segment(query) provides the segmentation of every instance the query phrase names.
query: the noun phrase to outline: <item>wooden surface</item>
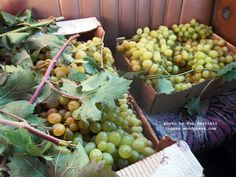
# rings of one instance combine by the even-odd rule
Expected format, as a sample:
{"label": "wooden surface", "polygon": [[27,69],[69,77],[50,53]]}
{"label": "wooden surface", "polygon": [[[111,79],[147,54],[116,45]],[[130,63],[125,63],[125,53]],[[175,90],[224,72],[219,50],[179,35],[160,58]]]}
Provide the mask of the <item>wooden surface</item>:
{"label": "wooden surface", "polygon": [[212,23],[215,33],[216,33],[226,40],[230,42],[235,45],[236,45],[236,1],[234,0],[216,0],[215,3],[215,9],[213,18]]}

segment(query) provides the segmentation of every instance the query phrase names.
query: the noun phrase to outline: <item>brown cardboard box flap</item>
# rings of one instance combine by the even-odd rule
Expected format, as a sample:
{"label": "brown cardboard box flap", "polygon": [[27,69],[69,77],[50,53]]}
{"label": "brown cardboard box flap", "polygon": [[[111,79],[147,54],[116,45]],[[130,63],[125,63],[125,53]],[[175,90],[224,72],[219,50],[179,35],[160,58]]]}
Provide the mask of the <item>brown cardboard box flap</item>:
{"label": "brown cardboard box flap", "polygon": [[189,147],[186,142],[182,141],[180,141],[176,143],[153,155],[143,160],[129,166],[117,172],[117,174],[121,177],[203,177],[203,168],[196,158],[192,153]]}
{"label": "brown cardboard box flap", "polygon": [[66,35],[70,35],[78,33],[82,33],[94,30],[98,28],[101,24],[97,19],[96,17],[89,17],[91,18],[86,18],[73,20],[61,21],[56,23],[59,27],[58,34]]}

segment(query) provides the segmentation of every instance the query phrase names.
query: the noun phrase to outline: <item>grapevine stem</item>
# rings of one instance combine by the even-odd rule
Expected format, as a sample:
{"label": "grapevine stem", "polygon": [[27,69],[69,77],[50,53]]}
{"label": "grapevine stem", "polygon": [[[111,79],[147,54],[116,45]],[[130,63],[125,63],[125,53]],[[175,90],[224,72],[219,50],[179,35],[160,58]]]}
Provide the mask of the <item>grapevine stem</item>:
{"label": "grapevine stem", "polygon": [[18,116],[8,112],[6,112],[2,110],[0,110],[1,113],[2,111],[2,113],[12,117],[16,119],[26,123],[27,121],[24,119]]}
{"label": "grapevine stem", "polygon": [[39,23],[30,24],[26,26],[10,31],[6,32],[7,33],[0,34],[0,37],[6,36],[7,34],[12,33],[23,32],[29,30],[33,28],[37,28],[39,27],[48,25],[55,22],[56,21],[58,21],[64,19],[64,17],[60,17],[56,18],[50,18],[46,20],[38,22]]}
{"label": "grapevine stem", "polygon": [[51,82],[47,81],[47,85],[48,84],[50,88],[64,96],[72,99],[79,99],[79,100],[82,98],[74,96],[63,92],[55,87]]}
{"label": "grapevine stem", "polygon": [[47,69],[43,77],[43,78],[40,83],[30,100],[29,103],[33,104],[40,93],[47,80],[49,79],[51,71],[52,71],[55,65],[55,64],[63,53],[66,48],[72,41],[78,37],[79,37],[79,34],[77,34],[72,36],[65,42],[65,43],[58,53],[57,54],[51,61],[48,68]]}
{"label": "grapevine stem", "polygon": [[[61,145],[68,146],[72,143],[69,141],[67,141],[61,140],[45,133],[40,131],[33,127],[28,124],[28,122],[24,121],[26,122],[19,122],[3,119],[5,118],[0,118],[0,124],[4,124],[3,125],[15,127],[27,129],[29,132],[40,137],[49,141],[57,145]],[[16,117],[16,115],[13,116]],[[23,119],[22,117],[21,119]]]}
{"label": "grapevine stem", "polygon": [[[159,77],[161,78],[172,77],[182,75],[193,72],[194,70],[195,69],[191,69],[191,70],[181,73],[174,75],[165,75],[167,76],[159,75],[161,76],[163,77]],[[152,79],[159,78],[157,75],[148,75],[150,76],[146,76],[145,79]]]}

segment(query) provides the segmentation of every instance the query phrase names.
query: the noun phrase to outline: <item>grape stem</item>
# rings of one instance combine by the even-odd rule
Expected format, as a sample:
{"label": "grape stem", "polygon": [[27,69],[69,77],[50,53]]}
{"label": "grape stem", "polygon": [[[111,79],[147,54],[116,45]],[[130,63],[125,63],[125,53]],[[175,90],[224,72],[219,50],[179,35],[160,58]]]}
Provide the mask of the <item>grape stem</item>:
{"label": "grape stem", "polygon": [[102,45],[102,41],[101,43],[99,43],[92,45],[86,47],[78,50],[74,50],[72,51],[73,53],[86,50],[90,48],[95,46]]}
{"label": "grape stem", "polygon": [[[102,41],[101,52],[101,56],[103,56],[103,52],[102,50],[104,46],[104,42],[105,32],[105,30],[102,37]],[[101,59],[101,68],[105,67],[104,66],[103,57]]]}
{"label": "grape stem", "polygon": [[35,128],[30,125],[27,121],[20,117],[11,113],[9,113],[1,111],[1,112],[10,116],[16,119],[21,120],[23,119],[24,121],[19,122],[3,119],[5,118],[0,117],[0,124],[4,125],[9,126],[20,128],[23,128],[27,130],[31,133],[40,137],[53,143],[57,145],[68,146],[72,143],[69,141],[61,140],[43,132],[42,132]]}
{"label": "grape stem", "polygon": [[68,98],[75,99],[79,99],[79,100],[82,98],[74,96],[63,92],[55,87],[50,81],[46,81],[46,82],[50,88],[59,93],[63,96],[67,97]]}
{"label": "grape stem", "polygon": [[33,95],[29,101],[29,103],[33,104],[40,93],[46,82],[49,78],[50,77],[50,73],[51,73],[54,67],[56,62],[58,61],[60,57],[63,53],[66,48],[72,41],[78,37],[79,37],[79,34],[77,34],[72,36],[65,42],[65,43],[58,53],[56,55],[50,62],[49,66],[46,71],[39,85]]}
{"label": "grape stem", "polygon": [[165,78],[177,76],[184,75],[188,73],[190,73],[194,71],[194,69],[190,69],[192,70],[189,70],[185,72],[174,75],[165,75],[167,76],[159,75],[160,76],[162,77],[158,77],[158,75],[151,75],[145,77],[145,79],[153,79],[157,78],[155,79],[161,78]]}

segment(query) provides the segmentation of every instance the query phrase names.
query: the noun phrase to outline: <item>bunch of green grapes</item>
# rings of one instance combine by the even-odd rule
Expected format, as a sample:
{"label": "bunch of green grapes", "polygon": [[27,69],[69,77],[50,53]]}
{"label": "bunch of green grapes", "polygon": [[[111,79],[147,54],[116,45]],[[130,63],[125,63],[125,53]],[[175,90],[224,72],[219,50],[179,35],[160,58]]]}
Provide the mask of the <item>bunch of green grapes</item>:
{"label": "bunch of green grapes", "polygon": [[155,153],[152,142],[145,137],[142,133],[143,132],[142,123],[137,117],[134,111],[130,107],[127,94],[125,94],[123,99],[118,99],[115,108],[100,104],[98,106],[102,113],[101,120],[97,121],[89,120],[85,121],[81,120],[80,116],[73,117],[73,112],[81,106],[80,101],[72,100],[62,96],[59,97],[57,102],[52,104],[47,104],[45,111],[41,112],[41,116],[47,119],[48,123],[53,127],[51,131],[54,136],[68,140],[72,140],[75,144],[80,143],[84,145],[86,152],[91,160],[94,160],[98,162],[104,160],[106,165],[111,166],[115,169],[119,169]]}
{"label": "bunch of green grapes", "polygon": [[161,26],[156,30],[150,30],[147,26],[143,29],[137,29],[136,34],[133,38],[133,41],[124,40],[121,45],[117,46],[117,50],[124,53],[126,57],[130,59],[130,63],[133,71],[141,71],[141,70],[145,71],[150,75],[162,74],[166,73],[171,74],[177,74],[179,71],[179,67],[172,62],[173,50],[176,44],[176,40],[177,38],[175,34],[165,26]]}
{"label": "bunch of green grapes", "polygon": [[78,60],[82,60],[87,57],[93,57],[97,62],[102,63],[105,65],[112,66],[113,62],[114,64],[114,59],[112,55],[112,53],[110,49],[106,47],[103,47],[103,43],[101,38],[95,37],[93,37],[92,40],[88,40],[87,42],[77,42],[77,44],[75,44],[74,50],[78,52],[75,53],[75,59]]}
{"label": "bunch of green grapes", "polygon": [[49,104],[48,102],[45,106],[47,107],[40,113],[41,117],[46,118],[49,124],[52,125],[52,134],[55,136],[64,138],[66,140],[72,140],[73,136],[73,134],[79,130],[79,128],[84,128],[84,124],[86,124],[87,123],[83,121],[73,117],[72,115],[73,111],[74,111],[79,108],[81,104],[79,101],[70,99],[62,96],[59,96],[58,100],[56,102]]}
{"label": "bunch of green grapes", "polygon": [[202,82],[208,79],[216,77],[216,75],[217,71],[226,65],[235,61],[235,54],[229,52],[227,47],[225,45],[225,41],[220,39],[219,40],[205,39],[201,39],[199,42],[191,40],[190,40],[180,45],[182,46],[176,46],[174,54],[174,62],[182,69],[186,71],[191,70],[192,70],[192,72],[185,74],[185,80],[190,82],[192,84]]}
{"label": "bunch of green grapes", "polygon": [[172,27],[172,29],[177,36],[178,37],[178,41],[184,42],[190,39],[195,40],[205,39],[212,35],[212,27],[208,26],[209,25],[200,24],[194,19],[193,19],[189,22],[191,23],[182,24],[178,25],[174,24]]}
{"label": "bunch of green grapes", "polygon": [[[235,61],[235,54],[229,52],[223,40],[217,40],[207,39],[212,33],[211,27],[198,23],[193,19],[190,23],[178,25],[173,25],[173,31],[164,26],[160,26],[158,30],[150,30],[147,26],[143,29],[138,28],[135,35],[134,35],[132,40],[124,40],[117,48],[118,51],[123,53],[129,60],[132,71],[143,71],[147,74],[141,78],[145,79],[146,84],[152,85],[155,87],[157,82],[157,78],[165,77],[171,81],[176,91],[184,90],[190,88],[193,84],[205,81],[205,80],[216,77],[216,73],[219,69],[232,62]],[[183,37],[182,35],[183,29],[185,32]]]}

